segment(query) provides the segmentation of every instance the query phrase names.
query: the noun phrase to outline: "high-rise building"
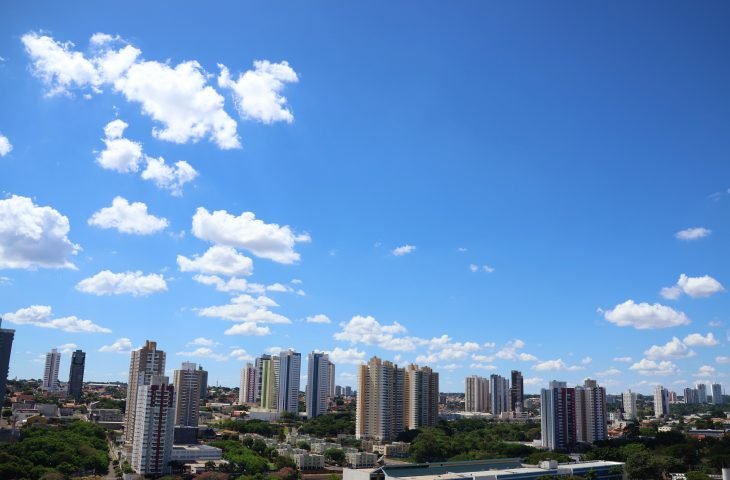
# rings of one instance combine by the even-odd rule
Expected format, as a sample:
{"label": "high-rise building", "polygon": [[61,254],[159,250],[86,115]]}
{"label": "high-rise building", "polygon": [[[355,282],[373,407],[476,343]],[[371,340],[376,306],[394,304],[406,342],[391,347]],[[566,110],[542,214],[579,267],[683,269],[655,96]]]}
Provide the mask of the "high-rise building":
{"label": "high-rise building", "polygon": [[330,363],[328,355],[323,353],[313,352],[308,355],[308,373],[306,393],[306,416],[310,419],[323,414],[327,412],[330,383],[329,375],[331,364],[334,371],[333,364]]}
{"label": "high-rise building", "polygon": [[335,395],[336,397],[343,396],[343,387],[339,385],[336,385],[335,390]]}
{"label": "high-rise building", "polygon": [[290,349],[289,350],[280,352],[278,364],[278,378],[277,411],[280,413],[287,412],[297,414],[299,406],[299,397],[301,366],[301,354]]}
{"label": "high-rise building", "polygon": [[492,374],[489,379],[490,411],[493,415],[497,416],[504,412],[510,411],[510,389],[508,380],[500,375]]}
{"label": "high-rise building", "polygon": [[606,393],[605,388],[598,386],[596,380],[586,379],[583,386],[575,388],[576,410],[576,438],[578,442],[591,443],[607,439],[607,426]]}
{"label": "high-rise building", "polygon": [[510,408],[512,412],[523,411],[523,399],[524,395],[523,376],[521,372],[516,370],[512,370],[511,373],[510,401],[511,401]]}
{"label": "high-rise building", "polygon": [[[146,384],[142,384],[138,386],[135,404],[135,422],[133,442],[132,467],[138,474],[158,476],[170,473],[170,464],[174,434],[175,402],[175,387],[169,383],[168,377],[159,375],[152,375]],[[192,393],[199,401],[199,388]]]}
{"label": "high-rise building", "polygon": [[654,403],[654,407],[655,417],[658,418],[667,416],[669,413],[669,405],[668,392],[663,386],[659,385],[655,388]]}
{"label": "high-rise building", "polygon": [[240,375],[239,404],[252,404],[256,402],[256,370],[253,363],[248,362],[241,370]]}
{"label": "high-rise building", "polygon": [[[716,405],[722,404],[723,402],[722,388],[721,384],[712,384],[711,386],[712,398],[712,403]],[[0,375],[2,374],[0,371]]]}
{"label": "high-rise building", "polygon": [[683,390],[684,402],[686,404],[699,404],[699,399],[698,390],[688,387]]}
{"label": "high-rise building", "polygon": [[408,365],[404,372],[404,391],[403,395],[404,427],[410,430],[435,425],[438,419],[439,385],[439,375],[428,367],[419,367],[415,365]]}
{"label": "high-rise building", "polygon": [[702,383],[700,383],[696,385],[697,397],[698,403],[703,404],[709,403],[707,401],[707,388],[706,384]]}
{"label": "high-rise building", "polygon": [[335,364],[330,361],[329,366],[328,376],[329,382],[329,387],[328,396],[330,400],[334,399],[335,395],[335,389],[336,369]]}
{"label": "high-rise building", "polygon": [[69,375],[68,390],[68,395],[78,400],[79,400],[82,394],[85,365],[85,353],[81,350],[76,350],[72,355]]}
{"label": "high-rise building", "polygon": [[623,410],[624,414],[624,418],[628,420],[635,420],[637,417],[637,409],[636,405],[637,399],[637,394],[633,392],[632,393],[630,389],[623,393],[622,398]]}
{"label": "high-rise building", "polygon": [[277,408],[277,401],[278,357],[269,355],[263,355],[256,359],[256,375],[257,383],[256,387],[259,405],[263,408],[273,410]]}
{"label": "high-rise building", "polygon": [[[124,431],[124,441],[126,449],[132,448],[135,438],[135,430],[137,410],[138,389],[142,386],[149,385],[153,376],[163,376],[165,369],[165,352],[157,349],[156,342],[147,340],[143,347],[132,352],[130,363],[129,375],[127,391],[126,408]],[[171,420],[174,424],[174,413]]]}
{"label": "high-rise building", "polygon": [[403,429],[404,423],[403,412],[404,370],[391,362],[382,360],[374,356],[367,364],[358,367],[358,375],[356,413],[356,438],[383,441],[393,440]]}
{"label": "high-rise building", "polygon": [[61,353],[55,348],[46,354],[46,358],[44,370],[43,381],[41,388],[46,391],[55,392],[59,390],[59,382],[58,378],[60,365]]}
{"label": "high-rise building", "polygon": [[198,423],[200,403],[200,393],[202,376],[195,363],[187,362],[183,362],[181,368],[174,371],[175,402],[176,406],[175,411],[175,421],[174,425],[186,427],[197,427]]}
{"label": "high-rise building", "polygon": [[344,389],[344,396],[347,397],[353,397],[354,395],[353,391],[351,386],[345,386]]}
{"label": "high-rise building", "polygon": [[204,369],[202,365],[198,367],[198,371],[200,387],[200,399],[202,403],[204,403],[207,395],[208,385],[208,372]]}
{"label": "high-rise building", "polygon": [[551,381],[548,389],[541,389],[541,430],[543,446],[550,450],[565,449],[570,450],[576,443],[577,436],[576,419],[576,401],[574,388],[568,388],[566,382]]}
{"label": "high-rise building", "polygon": [[0,404],[3,404],[6,393],[6,385],[9,368],[9,364],[13,341],[14,339],[15,330],[2,328],[2,318],[0,318]]}
{"label": "high-rise building", "polygon": [[487,412],[489,409],[489,380],[483,377],[473,375],[465,378],[465,412]]}

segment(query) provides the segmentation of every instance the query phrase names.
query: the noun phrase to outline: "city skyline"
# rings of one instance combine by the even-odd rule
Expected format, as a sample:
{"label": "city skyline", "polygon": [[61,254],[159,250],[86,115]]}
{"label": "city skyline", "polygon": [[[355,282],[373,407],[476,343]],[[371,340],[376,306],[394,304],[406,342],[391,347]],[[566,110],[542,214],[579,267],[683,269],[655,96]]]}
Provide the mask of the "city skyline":
{"label": "city skyline", "polygon": [[[335,385],[355,386],[358,366],[374,356],[399,364],[427,366],[438,372],[441,392],[463,392],[465,377],[521,374],[525,393],[536,394],[556,378],[575,386],[592,377],[611,394],[631,391],[651,396],[658,384],[677,393],[698,383],[730,385],[729,259],[730,147],[724,138],[730,101],[724,93],[730,76],[723,60],[730,42],[721,21],[726,5],[688,12],[671,2],[648,30],[638,29],[617,5],[581,5],[568,12],[537,5],[529,15],[510,5],[470,5],[452,10],[428,1],[423,13],[384,3],[391,20],[383,20],[371,9],[292,5],[284,15],[269,4],[205,28],[193,39],[167,23],[165,6],[149,4],[145,22],[137,22],[132,8],[106,19],[99,5],[46,4],[8,6],[0,22],[0,94],[5,108],[0,114],[0,295],[1,327],[15,330],[8,378],[39,378],[48,351],[58,350],[63,382],[74,350],[86,352],[84,381],[126,381],[131,352],[155,338],[165,351],[168,378],[183,361],[205,366],[211,385],[239,386],[241,369],[265,353],[322,351],[336,366]],[[181,5],[184,17],[201,19],[192,5]],[[648,5],[636,5],[639,16],[655,14]],[[436,17],[441,35],[431,32]],[[301,386],[308,381],[302,364]]]}

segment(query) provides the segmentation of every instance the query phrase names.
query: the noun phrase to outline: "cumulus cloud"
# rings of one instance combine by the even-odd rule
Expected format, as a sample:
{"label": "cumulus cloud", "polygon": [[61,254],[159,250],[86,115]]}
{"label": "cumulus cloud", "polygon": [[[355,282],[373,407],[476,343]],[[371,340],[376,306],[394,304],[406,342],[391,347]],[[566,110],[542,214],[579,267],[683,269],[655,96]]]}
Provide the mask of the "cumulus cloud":
{"label": "cumulus cloud", "polygon": [[224,333],[228,335],[261,336],[271,335],[271,329],[267,326],[260,326],[253,322],[245,322],[238,324],[234,325],[228,329]]}
{"label": "cumulus cloud", "polygon": [[562,359],[558,359],[554,360],[549,360],[537,363],[532,367],[538,371],[575,371],[584,370],[585,367],[577,365],[569,365],[565,363]]}
{"label": "cumulus cloud", "polygon": [[268,335],[272,332],[269,327],[261,324],[291,324],[290,320],[284,316],[273,312],[268,308],[278,306],[274,300],[264,296],[255,297],[245,294],[233,298],[228,304],[203,308],[198,310],[199,316],[225,319],[240,323],[231,327],[225,331],[226,335],[250,335],[259,336]]}
{"label": "cumulus cloud", "polygon": [[424,344],[428,346],[428,353],[425,355],[421,355],[416,358],[416,362],[421,363],[432,363],[445,361],[460,360],[464,359],[472,352],[480,350],[480,345],[474,342],[454,342],[447,334],[440,337],[435,337],[428,340],[419,339],[419,343]]}
{"label": "cumulus cloud", "polygon": [[265,285],[247,282],[246,279],[234,277],[226,280],[216,275],[196,275],[192,278],[199,283],[206,285],[214,286],[216,290],[229,293],[238,292],[244,292],[256,294],[261,294],[265,293],[266,289]]}
{"label": "cumulus cloud", "polygon": [[322,314],[315,314],[317,315],[313,315],[306,317],[305,322],[309,323],[330,324],[331,322],[330,318],[326,315]]}
{"label": "cumulus cloud", "polygon": [[654,360],[658,359],[687,358],[694,356],[695,352],[689,348],[686,344],[676,337],[672,337],[674,338],[663,346],[654,345],[644,352],[646,358]]}
{"label": "cumulus cloud", "polygon": [[167,219],[154,216],[148,213],[147,204],[140,202],[134,202],[130,204],[128,200],[120,196],[113,198],[112,206],[103,208],[93,214],[87,224],[104,229],[115,229],[122,233],[138,235],[149,235],[164,230],[169,224]]}
{"label": "cumulus cloud", "polygon": [[614,361],[618,362],[629,363],[633,361],[632,357],[628,356],[623,356],[625,357],[614,357],[613,360]]}
{"label": "cumulus cloud", "polygon": [[230,357],[238,361],[250,361],[254,360],[254,356],[248,353],[245,349],[241,348],[234,348],[230,353]]}
{"label": "cumulus cloud", "polygon": [[711,332],[704,336],[698,333],[694,333],[689,335],[684,338],[684,343],[689,346],[710,347],[719,345],[719,341],[713,336],[715,335]]}
{"label": "cumulus cloud", "polygon": [[519,350],[525,347],[525,342],[519,339],[507,342],[504,347],[495,353],[495,357],[506,360],[534,361],[538,360],[536,356],[523,352],[519,352]]}
{"label": "cumulus cloud", "polygon": [[336,364],[351,364],[358,365],[364,362],[366,354],[364,351],[360,351],[355,348],[344,349],[337,347],[332,350],[324,353],[328,354],[330,361]]}
{"label": "cumulus cloud", "polygon": [[718,364],[730,364],[730,357],[728,356],[717,356],[716,355],[715,360]]}
{"label": "cumulus cloud", "polygon": [[192,351],[186,352],[177,352],[176,355],[180,356],[202,358],[209,358],[218,361],[224,361],[229,360],[227,356],[216,352],[208,347],[200,347]]}
{"label": "cumulus cloud", "polygon": [[681,274],[675,286],[661,288],[660,294],[665,298],[670,299],[678,299],[682,293],[689,295],[690,297],[697,298],[707,297],[725,290],[721,283],[709,275],[705,275],[701,277],[689,277],[685,274]]}
{"label": "cumulus cloud", "polygon": [[269,259],[279,263],[290,264],[299,261],[301,255],[294,250],[297,243],[306,243],[311,241],[309,234],[295,234],[289,226],[281,226],[277,224],[266,224],[251,212],[244,212],[238,216],[233,215],[224,210],[215,211],[211,213],[205,208],[199,207],[193,217],[192,230],[194,235],[200,239],[227,246],[246,249],[258,257]]}
{"label": "cumulus cloud", "polygon": [[[177,255],[177,262],[181,271],[186,272],[192,271],[210,275],[222,275],[231,277],[242,276],[247,276],[253,274],[253,260],[240,254],[233,247],[215,245],[211,247],[201,256],[195,256],[192,260],[182,255]],[[205,279],[202,283],[209,280]]]}
{"label": "cumulus cloud", "polygon": [[76,344],[72,343],[68,343],[57,346],[57,348],[62,354],[66,355],[70,354],[75,350],[79,348],[80,347]]}
{"label": "cumulus cloud", "polygon": [[660,376],[664,376],[675,375],[679,373],[677,366],[670,361],[660,361],[658,362],[644,358],[640,361],[631,365],[628,369],[638,372],[640,375],[649,376],[655,375]]}
{"label": "cumulus cloud", "polygon": [[111,333],[110,329],[98,325],[89,320],[80,319],[75,316],[71,316],[59,318],[53,318],[51,306],[34,305],[29,307],[20,309],[15,312],[5,313],[2,318],[11,323],[22,325],[34,325],[42,328],[57,329],[67,332],[74,333]]}
{"label": "cumulus cloud", "polygon": [[8,154],[12,151],[13,147],[8,138],[2,134],[0,134],[0,157],[2,157]]}
{"label": "cumulus cloud", "polygon": [[30,198],[13,195],[9,198],[0,200],[0,269],[31,269],[39,267],[48,268],[77,268],[68,260],[69,256],[74,255],[80,250],[80,246],[71,242],[67,236],[70,230],[68,218],[49,206],[36,206]]}
{"label": "cumulus cloud", "polygon": [[203,337],[197,337],[192,341],[188,343],[188,345],[203,346],[209,347],[214,346],[218,344],[218,342],[214,341],[214,340]]}
{"label": "cumulus cloud", "polygon": [[179,161],[171,166],[166,164],[164,158],[160,157],[158,158],[146,157],[147,165],[141,176],[143,179],[152,181],[158,188],[170,191],[173,196],[181,196],[184,184],[192,181],[198,176],[198,172],[186,161]]}
{"label": "cumulus cloud", "polygon": [[396,335],[406,332],[406,328],[397,322],[390,325],[384,325],[379,322],[372,316],[364,316],[356,315],[348,322],[341,324],[342,331],[335,333],[334,338],[341,341],[347,341],[353,344],[358,343],[362,343],[368,345],[376,345],[386,350],[403,351],[414,351],[420,339],[412,337],[397,337]]}
{"label": "cumulus cloud", "polygon": [[610,367],[610,368],[604,371],[596,372],[596,376],[601,377],[616,376],[621,375],[622,371],[614,367]]}
{"label": "cumulus cloud", "polygon": [[133,349],[131,339],[124,337],[118,339],[110,345],[105,345],[99,348],[99,352],[115,353],[119,353],[126,354],[132,352]]}
{"label": "cumulus cloud", "polygon": [[85,279],[81,281],[76,285],[76,289],[82,292],[99,296],[108,295],[122,295],[126,294],[134,296],[145,296],[156,293],[167,291],[167,284],[163,276],[159,274],[150,274],[146,275],[139,271],[130,271],[119,273],[114,273],[108,270],[104,270],[91,277]]}
{"label": "cumulus cloud", "polygon": [[286,83],[294,83],[298,82],[297,74],[286,61],[279,63],[272,63],[266,60],[254,61],[254,69],[241,74],[234,82],[227,67],[219,64],[221,72],[218,78],[219,87],[232,90],[236,107],[241,117],[260,121],[267,124],[279,121],[292,122],[294,117],[287,105],[287,99],[280,94]]}
{"label": "cumulus cloud", "polygon": [[599,310],[607,321],[621,327],[630,326],[640,330],[649,329],[665,328],[688,324],[691,320],[683,313],[658,303],[650,304],[642,302],[638,304],[630,299],[625,302],[617,305],[613,309],[606,311]]}
{"label": "cumulus cloud", "polygon": [[412,252],[416,250],[416,246],[410,245],[411,244],[408,244],[394,248],[391,252],[393,256],[401,256],[412,253]]}
{"label": "cumulus cloud", "polygon": [[496,371],[497,367],[494,365],[490,364],[476,363],[472,363],[469,368],[475,369],[479,369],[489,371]]}
{"label": "cumulus cloud", "polygon": [[706,378],[714,377],[717,373],[717,372],[715,368],[709,365],[703,365],[698,368],[698,371],[692,376]]}
{"label": "cumulus cloud", "polygon": [[680,240],[688,241],[695,240],[709,236],[712,232],[711,230],[703,227],[696,227],[692,228],[688,228],[680,231],[675,234],[675,237]]}
{"label": "cumulus cloud", "polygon": [[124,130],[128,127],[127,123],[119,119],[115,119],[107,124],[104,129],[105,135],[104,141],[106,148],[97,155],[97,161],[102,168],[115,171],[121,173],[137,172],[143,156],[141,144],[123,137]]}

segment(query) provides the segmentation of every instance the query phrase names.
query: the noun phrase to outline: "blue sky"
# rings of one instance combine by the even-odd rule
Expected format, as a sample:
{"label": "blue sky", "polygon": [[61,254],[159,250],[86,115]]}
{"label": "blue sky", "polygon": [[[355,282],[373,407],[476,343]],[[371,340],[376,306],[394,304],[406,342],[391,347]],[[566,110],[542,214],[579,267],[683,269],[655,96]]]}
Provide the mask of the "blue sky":
{"label": "blue sky", "polygon": [[[4,327],[17,329],[9,377],[40,377],[39,356],[52,347],[75,345],[88,352],[88,380],[126,380],[130,350],[153,338],[167,353],[170,370],[187,360],[203,363],[213,382],[234,386],[244,361],[273,347],[332,351],[341,385],[354,384],[355,364],[372,356],[430,365],[442,374],[441,391],[461,391],[465,375],[523,371],[532,393],[554,378],[577,383],[590,375],[615,392],[627,387],[649,393],[657,382],[678,390],[699,380],[728,384],[730,320],[728,316],[730,179],[729,5],[713,1],[690,7],[684,2],[459,2],[367,2],[218,2],[208,5],[130,2],[122,10],[94,2],[13,3],[2,6],[0,33],[0,165],[0,305]],[[66,380],[69,355],[63,356],[61,379]]]}

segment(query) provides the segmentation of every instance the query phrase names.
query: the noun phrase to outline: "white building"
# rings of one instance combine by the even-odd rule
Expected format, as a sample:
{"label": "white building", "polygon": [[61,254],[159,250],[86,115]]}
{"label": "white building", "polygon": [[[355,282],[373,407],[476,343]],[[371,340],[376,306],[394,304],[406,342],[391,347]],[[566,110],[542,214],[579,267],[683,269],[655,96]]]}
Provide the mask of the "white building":
{"label": "white building", "polygon": [[329,382],[329,389],[328,393],[329,399],[334,399],[335,395],[335,387],[336,387],[335,383],[336,373],[335,375],[336,369],[335,364],[330,361],[329,366],[328,376]]}
{"label": "white building", "polygon": [[575,391],[576,405],[575,409],[576,417],[576,430],[578,442],[592,443],[607,439],[607,427],[606,394],[605,388],[598,386],[596,380],[586,379],[583,387],[576,387]]}
{"label": "white building", "polygon": [[61,353],[55,348],[46,354],[46,358],[44,370],[43,381],[41,388],[46,391],[52,392],[56,392],[60,390],[58,377],[60,364]]}
{"label": "white building", "polygon": [[368,468],[373,466],[377,463],[378,455],[374,453],[362,452],[357,452],[355,453],[346,453],[345,456],[347,467],[353,469]]}
{"label": "white building", "polygon": [[712,394],[712,400],[713,404],[717,405],[723,403],[722,388],[721,384],[712,384],[711,388]]}
{"label": "white building", "polygon": [[637,416],[637,410],[636,406],[637,398],[637,394],[633,392],[632,393],[630,389],[623,393],[622,398],[624,414],[624,418],[628,420],[635,420]]}
{"label": "white building", "polygon": [[306,395],[306,414],[309,419],[322,415],[327,412],[330,383],[329,375],[331,362],[330,364],[328,355],[323,353],[313,352],[308,355],[308,373]]}
{"label": "white building", "polygon": [[504,412],[509,411],[510,407],[510,394],[509,381],[500,375],[492,374],[489,379],[489,389],[490,401],[489,403],[490,411],[493,415],[497,416]]}
{"label": "white building", "polygon": [[277,409],[279,413],[288,412],[298,414],[301,365],[301,354],[290,349],[280,353],[278,364],[278,381],[277,404]]}
{"label": "white building", "polygon": [[252,404],[256,402],[256,370],[253,363],[248,362],[245,367],[241,369],[240,376],[239,404]]}
{"label": "white building", "polygon": [[668,392],[662,385],[658,385],[655,390],[654,401],[654,410],[656,418],[665,417],[669,414],[669,405]]}
{"label": "white building", "polygon": [[157,349],[156,342],[148,340],[142,348],[132,352],[130,364],[126,403],[126,411],[124,433],[124,444],[130,450],[134,444],[137,407],[136,409],[138,389],[140,386],[149,385],[151,380],[152,376],[164,375],[165,367],[165,352]]}
{"label": "white building", "polygon": [[169,383],[167,376],[156,375],[151,377],[149,385],[140,385],[137,390],[136,409],[132,459],[131,466],[138,474],[147,475],[164,475],[170,472],[170,465],[174,433],[175,401],[175,387]]}
{"label": "white building", "polygon": [[174,382],[176,399],[175,404],[176,404],[175,425],[189,427],[197,427],[199,415],[201,379],[196,363],[187,362],[183,362],[181,369],[174,371]]}
{"label": "white building", "polygon": [[212,446],[200,444],[198,445],[173,445],[171,453],[171,461],[175,461],[183,463],[204,463],[210,461],[214,461],[222,459],[222,450]]}
{"label": "white building", "polygon": [[489,380],[483,377],[473,375],[465,378],[465,412],[480,412],[484,413],[489,411]]}
{"label": "white building", "polygon": [[303,471],[308,470],[319,470],[324,469],[325,464],[323,455],[308,453],[293,454],[293,458],[298,469]]}

